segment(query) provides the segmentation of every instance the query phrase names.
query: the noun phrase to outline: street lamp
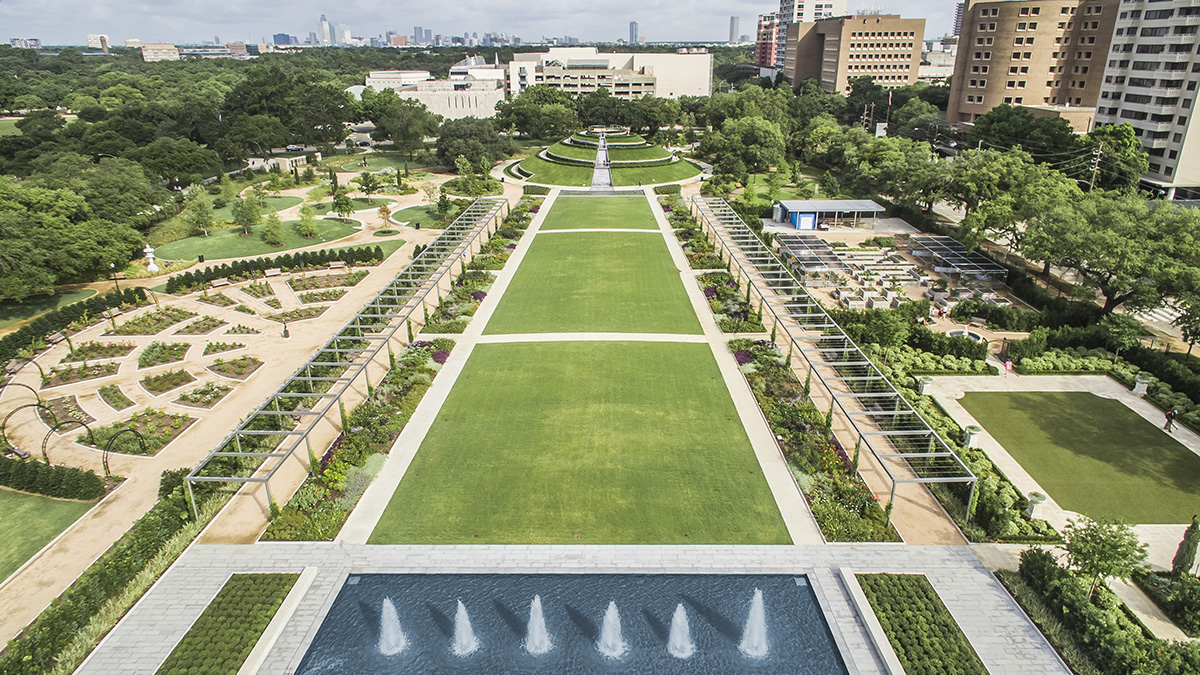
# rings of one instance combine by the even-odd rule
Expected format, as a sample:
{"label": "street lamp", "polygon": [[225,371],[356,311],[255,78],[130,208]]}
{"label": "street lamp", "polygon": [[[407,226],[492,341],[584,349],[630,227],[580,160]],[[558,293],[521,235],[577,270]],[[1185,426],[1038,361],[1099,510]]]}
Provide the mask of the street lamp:
{"label": "street lamp", "polygon": [[117,293],[120,293],[119,282],[117,274],[115,270],[115,263],[110,262],[110,277],[114,282],[115,287]]}

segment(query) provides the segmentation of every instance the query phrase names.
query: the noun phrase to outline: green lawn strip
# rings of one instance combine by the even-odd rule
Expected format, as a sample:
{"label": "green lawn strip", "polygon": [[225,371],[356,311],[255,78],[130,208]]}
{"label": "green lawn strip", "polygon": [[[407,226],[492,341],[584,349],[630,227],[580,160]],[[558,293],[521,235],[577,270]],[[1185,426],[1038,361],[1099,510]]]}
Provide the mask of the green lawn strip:
{"label": "green lawn strip", "polygon": [[299,574],[236,574],[231,577],[157,670],[155,675],[188,675],[201,672],[207,675],[236,675],[298,578]]}
{"label": "green lawn strip", "polygon": [[90,502],[57,499],[0,488],[0,539],[6,543],[0,549],[0,580],[5,579],[23,565],[26,561],[88,511],[94,504]]}
{"label": "green lawn strip", "polygon": [[593,171],[592,167],[552,163],[535,156],[526,159],[520,162],[520,167],[525,171],[534,175],[526,180],[536,183],[572,187],[587,187],[591,185]]}
{"label": "green lawn strip", "polygon": [[627,148],[618,146],[611,146],[609,149],[609,158],[611,162],[626,161],[645,161],[666,159],[671,157],[671,153],[660,146],[632,147]]}
{"label": "green lawn strip", "polygon": [[319,219],[315,222],[318,232],[317,236],[306,239],[297,234],[294,225],[299,221],[288,221],[284,223],[283,245],[275,247],[266,244],[261,237],[262,224],[254,227],[250,236],[242,236],[242,228],[238,227],[219,231],[207,237],[195,236],[169,243],[155,250],[158,257],[171,260],[192,260],[203,254],[208,260],[247,257],[312,246],[346,237],[355,233],[355,222],[336,219]]}
{"label": "green lawn strip", "polygon": [[572,332],[631,332],[699,334],[701,329],[676,268],[661,237],[654,233],[587,232],[579,233],[542,234],[537,236],[485,329],[485,334]]}
{"label": "green lawn strip", "polygon": [[788,544],[790,539],[708,345],[630,342],[486,343],[476,347],[371,537],[371,544],[430,543],[525,544]]}
{"label": "green lawn strip", "polygon": [[560,142],[552,145],[548,148],[548,153],[558,156],[584,160],[594,162],[598,152],[596,147],[567,145]]}
{"label": "green lawn strip", "polygon": [[[266,206],[260,205],[260,211],[263,216],[272,213],[280,211],[299,204],[303,201],[302,198],[294,196],[265,196]],[[232,201],[224,207],[213,209],[213,222],[229,221],[233,221],[232,208]],[[246,195],[246,198],[254,198],[250,195]]]}
{"label": "green lawn strip", "polygon": [[[403,172],[405,167],[405,156],[399,153],[387,152],[375,152],[362,155],[358,155],[344,162],[340,166],[341,171],[360,173],[363,171],[378,172],[388,168]],[[408,170],[413,171],[434,165],[427,161],[423,161],[419,153],[414,160],[408,162]],[[358,166],[365,156],[369,165],[365,167]]]}
{"label": "green lawn strip", "polygon": [[46,295],[29,297],[20,302],[12,301],[5,301],[0,304],[0,329],[35,318],[39,315],[68,305],[96,294],[96,290],[89,289],[59,292],[53,295]]}
{"label": "green lawn strip", "polygon": [[986,675],[987,671],[959,627],[924,575],[860,574],[857,578],[896,654],[908,675],[938,675],[951,672],[966,675]]}
{"label": "green lawn strip", "polygon": [[1200,458],[1118,401],[1083,392],[1034,392],[990,393],[974,392],[966,394],[959,403],[1003,446],[1061,507],[1095,518],[1116,517],[1136,524],[1189,522],[1200,500]]}
{"label": "green lawn strip", "polygon": [[658,226],[646,198],[640,194],[636,196],[597,197],[581,196],[560,196],[556,200],[540,229],[545,230],[588,228],[629,228],[658,230]]}
{"label": "green lawn strip", "polygon": [[693,177],[701,172],[700,167],[684,160],[672,164],[657,166],[626,168],[612,167],[613,185],[620,186],[645,185],[678,181]]}
{"label": "green lawn strip", "polygon": [[[372,196],[370,200],[363,198],[352,198],[353,210],[356,211],[375,209],[384,204],[393,203],[394,199],[376,196]],[[333,207],[331,202],[324,202],[311,205],[317,215],[325,215],[330,213]]]}
{"label": "green lawn strip", "polygon": [[15,126],[19,119],[0,119],[0,136],[13,135],[18,135],[22,132]]}

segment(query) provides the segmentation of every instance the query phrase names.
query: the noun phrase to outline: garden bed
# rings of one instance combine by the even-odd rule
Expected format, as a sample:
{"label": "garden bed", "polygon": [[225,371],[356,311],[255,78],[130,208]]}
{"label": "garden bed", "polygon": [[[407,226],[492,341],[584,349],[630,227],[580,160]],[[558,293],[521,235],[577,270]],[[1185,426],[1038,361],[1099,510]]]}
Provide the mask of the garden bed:
{"label": "garden bed", "polygon": [[247,345],[241,343],[211,342],[206,344],[202,355],[204,356],[243,348]]}
{"label": "garden bed", "polygon": [[185,414],[174,414],[152,408],[148,408],[140,412],[134,413],[129,419],[93,429],[93,443],[89,443],[87,433],[77,437],[77,442],[102,449],[119,432],[126,429],[136,430],[145,442],[144,449],[135,434],[123,434],[114,441],[111,450],[122,454],[139,455],[154,455],[190,427],[197,420]]}
{"label": "garden bed", "polygon": [[242,304],[238,304],[232,309],[241,313],[252,315],[256,315],[257,313],[255,310]]}
{"label": "garden bed", "polygon": [[230,386],[218,383],[207,383],[189,392],[182,393],[174,402],[180,405],[202,408],[212,408],[232,390]]}
{"label": "garden bed", "polygon": [[153,395],[158,396],[194,381],[197,379],[185,370],[180,369],[166,372],[144,378],[139,382],[145,390]]}
{"label": "garden bed", "polygon": [[201,335],[206,334],[218,328],[227,324],[225,321],[206,315],[188,325],[175,333],[177,335]]}
{"label": "garden bed", "polygon": [[260,330],[240,324],[237,324],[225,332],[226,335],[238,335],[261,334]]}
{"label": "garden bed", "polygon": [[1176,576],[1169,572],[1159,572],[1140,570],[1133,573],[1132,580],[1171,620],[1175,625],[1189,637],[1194,639],[1200,637],[1200,578],[1185,571]]}
{"label": "garden bed", "polygon": [[75,395],[46,399],[43,404],[50,409],[50,413],[39,407],[37,411],[39,416],[47,426],[53,426],[57,423],[61,423],[71,420],[89,424],[95,421],[93,417],[81,409]]}
{"label": "garden bed", "polygon": [[319,307],[302,307],[275,314],[264,316],[265,319],[277,322],[295,322],[320,317],[329,307],[327,306]]}
{"label": "garden bed", "polygon": [[278,310],[282,308],[282,305],[279,299],[274,297],[272,297],[263,301],[264,304],[273,309]]}
{"label": "garden bed", "polygon": [[208,370],[221,376],[241,381],[245,380],[262,366],[262,361],[252,356],[247,355],[229,361],[225,361],[219,358],[212,364],[208,366]]}
{"label": "garden bed", "polygon": [[135,349],[135,345],[131,343],[114,343],[86,342],[78,345],[66,356],[62,359],[61,363],[88,361],[121,357],[127,355]]}
{"label": "garden bed", "polygon": [[146,347],[138,357],[138,368],[146,368],[169,363],[177,362],[183,359],[190,346],[188,343],[164,343],[156,341]]}
{"label": "garden bed", "polygon": [[116,384],[100,387],[97,392],[100,398],[109,406],[117,411],[123,410],[134,405],[134,402],[125,395]]}
{"label": "garden bed", "polygon": [[81,381],[115,375],[119,369],[119,364],[112,362],[107,363],[85,364],[75,367],[53,368],[46,374],[42,381],[42,388],[48,388]]}
{"label": "garden bed", "polygon": [[719,326],[724,333],[767,332],[762,322],[762,312],[761,305],[756,312],[750,302],[750,289],[748,285],[745,297],[741,296],[739,284],[729,272],[712,272],[699,275],[697,279]]}
{"label": "garden bed", "polygon": [[197,316],[196,313],[169,306],[144,314],[122,324],[115,329],[105,333],[105,335],[154,335],[184,320]]}
{"label": "garden bed", "polygon": [[267,281],[249,283],[240,290],[254,298],[260,299],[275,295],[274,291]]}
{"label": "garden bed", "polygon": [[294,291],[301,291],[316,290],[344,286],[355,286],[369,274],[369,270],[360,270],[348,273],[294,277],[287,282]]}
{"label": "garden bed", "polygon": [[206,675],[236,675],[241,668],[298,578],[299,574],[235,574],[229,578],[221,590],[190,628],[156,672],[156,675],[191,675],[195,673]]}
{"label": "garden bed", "polygon": [[220,292],[211,294],[207,292],[196,298],[198,301],[220,307],[229,307],[237,304],[235,300],[232,299]]}
{"label": "garden bed", "polygon": [[333,302],[338,300],[348,292],[346,289],[328,289],[321,291],[314,291],[302,293],[298,296],[300,302],[304,304],[326,302]]}
{"label": "garden bed", "polygon": [[875,574],[859,574],[857,578],[878,619],[907,675],[939,675],[949,672],[965,675],[987,675],[987,671],[959,627],[926,578],[921,575]]}

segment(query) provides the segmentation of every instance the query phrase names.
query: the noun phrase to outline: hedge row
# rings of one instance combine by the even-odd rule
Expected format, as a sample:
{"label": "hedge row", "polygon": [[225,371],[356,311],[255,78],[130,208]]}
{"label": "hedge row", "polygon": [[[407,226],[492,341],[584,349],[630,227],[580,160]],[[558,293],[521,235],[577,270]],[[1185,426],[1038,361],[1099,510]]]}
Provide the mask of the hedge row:
{"label": "hedge row", "polygon": [[90,317],[97,317],[106,310],[124,305],[129,306],[143,305],[148,302],[144,288],[127,288],[119,292],[113,292],[94,296],[40,316],[22,328],[0,339],[0,363],[5,363],[18,356],[21,350],[30,348],[31,345],[43,343],[51,332],[65,330],[73,323],[79,320],[86,314]]}
{"label": "hedge row", "polygon": [[986,675],[987,671],[959,627],[926,578],[920,575],[868,574],[856,576],[907,675],[940,675],[944,673],[960,673],[964,675]]}
{"label": "hedge row", "polygon": [[86,500],[98,499],[104,495],[104,481],[92,471],[60,466],[51,466],[35,460],[22,460],[0,456],[0,484],[20,491],[67,499]]}
{"label": "hedge row", "polygon": [[672,184],[668,185],[663,185],[655,186],[654,189],[655,194],[662,195],[679,195],[681,192],[681,185],[677,184]]}
{"label": "hedge row", "polygon": [[550,187],[538,185],[525,185],[523,188],[523,195],[530,196],[537,196],[548,195],[551,189]]}
{"label": "hedge row", "polygon": [[275,268],[288,270],[326,264],[337,261],[342,261],[349,265],[370,263],[382,260],[384,256],[381,246],[370,246],[336,249],[325,249],[284,254],[271,258],[264,257],[234,261],[196,271],[187,271],[171,277],[166,282],[166,292],[171,293],[190,292],[213,280],[230,277],[255,276],[268,269]]}

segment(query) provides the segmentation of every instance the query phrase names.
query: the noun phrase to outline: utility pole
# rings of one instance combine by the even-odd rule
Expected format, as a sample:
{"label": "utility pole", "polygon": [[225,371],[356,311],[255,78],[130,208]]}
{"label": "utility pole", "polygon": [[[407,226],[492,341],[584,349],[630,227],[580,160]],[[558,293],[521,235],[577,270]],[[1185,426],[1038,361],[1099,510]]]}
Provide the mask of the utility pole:
{"label": "utility pole", "polygon": [[1103,142],[1101,141],[1094,150],[1091,164],[1092,174],[1090,182],[1089,191],[1094,189],[1099,167],[1099,163],[1103,150]]}

